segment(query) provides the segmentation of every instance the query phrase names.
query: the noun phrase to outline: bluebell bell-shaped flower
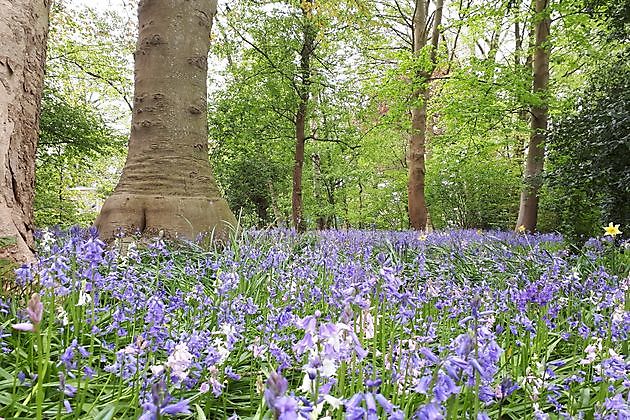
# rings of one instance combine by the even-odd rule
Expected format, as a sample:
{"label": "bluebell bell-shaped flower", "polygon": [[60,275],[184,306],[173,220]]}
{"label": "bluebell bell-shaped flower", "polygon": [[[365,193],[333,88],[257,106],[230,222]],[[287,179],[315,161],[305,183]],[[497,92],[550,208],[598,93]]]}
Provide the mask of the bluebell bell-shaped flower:
{"label": "bluebell bell-shaped flower", "polygon": [[433,396],[434,401],[439,402],[445,402],[452,395],[458,394],[460,392],[460,388],[449,376],[444,374],[440,371],[438,374],[438,378],[434,387],[433,391],[434,397]]}
{"label": "bluebell bell-shaped flower", "polygon": [[465,359],[470,353],[473,349],[473,344],[472,339],[468,333],[464,333],[459,335],[454,341],[455,349],[455,353],[461,358]]}
{"label": "bluebell bell-shaped flower", "polygon": [[278,372],[272,371],[269,377],[266,382],[266,385],[264,393],[264,397],[267,407],[272,408],[275,406],[275,401],[286,393],[288,389],[288,383],[286,379]]}
{"label": "bluebell bell-shaped flower", "polygon": [[278,420],[298,420],[298,403],[294,398],[289,396],[284,395],[275,399],[273,407],[275,415]]}
{"label": "bluebell bell-shaped flower", "polygon": [[440,360],[431,350],[425,347],[423,347],[419,349],[419,351],[422,355],[426,357],[427,360],[434,364],[439,364]]}
{"label": "bluebell bell-shaped flower", "polygon": [[388,415],[388,420],[404,420],[404,413],[396,407],[381,394],[377,392],[374,396],[376,400],[383,409]]}
{"label": "bluebell bell-shaped flower", "polygon": [[143,413],[139,419],[140,420],[156,420],[162,416],[166,415],[191,414],[189,406],[189,401],[184,399],[171,404],[172,398],[166,389],[166,385],[162,379],[158,382],[153,384],[151,388],[150,399],[143,404],[142,403]]}
{"label": "bluebell bell-shaped flower", "polygon": [[495,390],[496,397],[500,400],[504,399],[508,397],[515,391],[520,388],[518,384],[509,377],[505,377],[501,382],[496,391]]}
{"label": "bluebell bell-shaped flower", "polygon": [[620,393],[606,399],[604,403],[604,407],[607,411],[618,414],[620,416],[617,418],[630,418],[630,405],[627,399],[624,399],[623,395]]}
{"label": "bluebell bell-shaped flower", "polygon": [[312,333],[307,331],[304,336],[299,342],[294,345],[293,349],[297,355],[301,355],[311,349],[315,348],[315,342]]}
{"label": "bluebell bell-shaped flower", "polygon": [[76,340],[74,340],[72,344],[64,351],[60,357],[60,360],[63,364],[67,370],[74,369],[76,369],[76,362],[74,361],[75,355],[74,351],[76,344]]}
{"label": "bluebell bell-shaped flower", "polygon": [[444,419],[443,409],[438,404],[434,403],[430,403],[425,405],[419,409],[414,413],[413,420],[440,420]]}
{"label": "bluebell bell-shaped flower", "polygon": [[366,402],[367,414],[367,420],[376,420],[378,419],[376,401],[373,395],[373,394],[368,392],[364,394],[365,404]]}

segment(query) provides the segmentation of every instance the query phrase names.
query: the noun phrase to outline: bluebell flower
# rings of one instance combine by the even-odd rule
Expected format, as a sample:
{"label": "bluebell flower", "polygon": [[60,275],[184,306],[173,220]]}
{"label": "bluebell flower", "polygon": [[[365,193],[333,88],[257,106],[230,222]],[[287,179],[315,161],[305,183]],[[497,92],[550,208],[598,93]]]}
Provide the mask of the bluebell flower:
{"label": "bluebell flower", "polygon": [[273,407],[277,420],[294,420],[298,419],[298,406],[297,402],[294,398],[289,396],[284,395],[275,399]]}
{"label": "bluebell flower", "polygon": [[156,420],[164,415],[191,414],[188,400],[181,400],[171,404],[172,398],[166,389],[166,385],[162,379],[158,382],[153,384],[151,388],[150,398],[142,405],[143,413],[138,420]]}
{"label": "bluebell flower", "polygon": [[609,411],[616,411],[621,416],[627,416],[624,418],[630,418],[630,406],[627,400],[624,399],[623,395],[620,393],[605,399],[604,405],[605,409]]}
{"label": "bluebell flower", "polygon": [[282,396],[287,392],[288,388],[288,383],[286,379],[278,372],[272,371],[269,377],[266,382],[266,386],[264,392],[264,397],[267,407],[273,408],[277,399]]}
{"label": "bluebell flower", "polygon": [[413,419],[418,420],[440,420],[444,419],[443,409],[434,403],[430,403],[423,406],[414,413]]}

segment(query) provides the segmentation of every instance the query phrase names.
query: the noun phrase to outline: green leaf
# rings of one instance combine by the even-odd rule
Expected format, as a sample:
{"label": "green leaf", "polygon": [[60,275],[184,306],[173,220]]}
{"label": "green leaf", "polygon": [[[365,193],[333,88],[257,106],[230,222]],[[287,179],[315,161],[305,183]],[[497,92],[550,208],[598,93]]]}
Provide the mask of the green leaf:
{"label": "green leaf", "polygon": [[197,404],[195,404],[195,407],[197,415],[197,419],[200,420],[207,420],[206,416],[202,408]]}
{"label": "green leaf", "polygon": [[94,420],[111,420],[116,412],[117,410],[116,406],[113,404],[108,404],[101,410],[94,415]]}

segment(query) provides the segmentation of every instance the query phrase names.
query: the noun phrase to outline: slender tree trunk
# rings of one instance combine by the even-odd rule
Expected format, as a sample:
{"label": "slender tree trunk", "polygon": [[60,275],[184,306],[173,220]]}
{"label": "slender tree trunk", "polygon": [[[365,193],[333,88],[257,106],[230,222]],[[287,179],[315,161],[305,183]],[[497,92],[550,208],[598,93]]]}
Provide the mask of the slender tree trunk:
{"label": "slender tree trunk", "polygon": [[[515,71],[519,72],[524,66],[522,62],[523,46],[523,36],[518,18],[518,8],[514,24],[515,48],[514,59]],[[511,153],[521,168],[523,161],[523,154],[524,136],[517,130],[514,140],[513,153]],[[527,110],[523,108],[518,113],[517,117],[518,121],[527,122],[528,114]]]}
{"label": "slender tree trunk", "polygon": [[280,209],[277,202],[277,195],[271,181],[268,181],[267,184],[271,200],[271,205],[273,212],[275,225],[279,227],[285,227],[285,223],[284,218]]}
{"label": "slender tree trunk", "polygon": [[364,228],[363,219],[363,186],[360,180],[359,179],[358,186],[358,192],[359,210],[359,214],[358,223],[359,229],[363,229]]}
{"label": "slender tree trunk", "polygon": [[[425,164],[427,117],[427,105],[430,95],[428,83],[436,64],[436,53],[439,40],[439,28],[441,21],[444,0],[437,0],[431,39],[431,68],[427,70],[419,70],[416,75],[414,83],[421,85],[413,92],[412,99],[416,104],[411,111],[411,132],[407,158],[408,172],[408,212],[411,227],[416,230],[425,230],[427,226],[428,211],[425,198],[425,175],[426,169]],[[428,9],[428,2],[424,0],[417,0],[413,20],[413,53],[418,56],[427,43],[427,36],[426,29]]]}
{"label": "slender tree trunk", "polygon": [[225,236],[229,225],[235,225],[237,221],[221,196],[211,172],[208,156],[207,121],[207,61],[212,23],[217,7],[216,0],[190,0],[183,2],[163,0],[140,0],[138,7],[139,33],[135,58],[135,83],[134,106],[128,156],[121,178],[113,194],[105,203],[95,223],[104,239],[111,239],[118,230],[130,231],[137,230],[151,234],[161,231],[168,235],[194,239],[198,234],[215,231],[215,236]]}
{"label": "slender tree trunk", "polygon": [[[548,109],[544,99],[541,105],[531,106],[531,131],[524,177],[524,187],[521,193],[517,229],[522,226],[528,231],[532,231],[536,229],[540,188],[542,184],[542,176],[544,160],[544,143],[548,121]],[[547,45],[551,21],[547,9],[547,0],[535,0],[535,23],[535,47],[533,63],[533,94],[544,94],[548,87],[549,73],[549,46]]]}
{"label": "slender tree trunk", "polygon": [[[533,24],[529,25],[523,24],[522,28],[519,19],[519,11],[517,7],[514,26],[515,44],[515,52],[514,56],[515,64],[515,70],[518,71],[524,70],[529,75],[533,75],[533,64],[532,55],[529,51],[535,41],[533,38]],[[515,137],[513,156],[520,167],[524,168],[525,154],[525,149],[527,140],[527,136],[518,132]],[[529,124],[530,113],[528,109],[523,108],[518,113],[517,118],[525,125]],[[534,9],[536,0],[532,0],[528,7]],[[527,43],[524,42],[527,38]],[[525,59],[523,63],[523,56]]]}
{"label": "slender tree trunk", "polygon": [[[412,99],[416,104],[411,111],[411,132],[408,150],[407,162],[408,168],[408,212],[411,228],[418,230],[424,229],[426,225],[427,211],[424,191],[425,169],[425,152],[426,104],[428,97],[428,89],[425,85],[413,91]],[[424,0],[416,0],[413,18],[413,53],[418,56],[426,44],[427,38],[425,30],[428,10],[428,3]],[[423,80],[423,72],[419,71],[416,75],[414,83],[426,84],[426,78]]]}
{"label": "slender tree trunk", "polygon": [[293,226],[297,231],[301,232],[305,231],[306,227],[303,217],[302,177],[303,173],[305,142],[305,129],[307,106],[305,101],[300,100],[299,108],[297,113],[295,126],[296,130],[296,144],[294,160],[293,181],[292,204],[292,210]]}
{"label": "slender tree trunk", "polygon": [[254,205],[257,216],[259,220],[257,223],[257,227],[263,228],[269,221],[269,215],[268,213],[269,203],[266,195],[261,193],[262,194],[257,194],[251,197],[251,199]]}
{"label": "slender tree trunk", "polygon": [[[326,191],[327,201],[331,211],[330,212],[331,215],[327,217],[327,227],[330,228],[331,226],[336,229],[338,227],[336,209],[336,201],[335,197],[338,184],[341,185],[335,180],[324,182]],[[344,197],[346,208],[346,214],[347,212],[347,194],[344,193]]]}
{"label": "slender tree trunk", "polygon": [[306,0],[302,8],[304,29],[303,36],[303,42],[300,54],[300,73],[297,92],[299,98],[299,102],[295,120],[296,145],[295,150],[293,177],[292,206],[292,216],[294,228],[299,232],[305,231],[306,225],[303,216],[302,180],[304,160],[304,153],[306,136],[305,134],[307,119],[308,104],[310,96],[310,79],[311,75],[310,60],[315,47],[315,29],[310,22],[313,4],[313,0]]}
{"label": "slender tree trunk", "polygon": [[16,262],[23,262],[32,258],[34,221],[33,210],[35,167],[35,155],[38,138],[40,107],[43,85],[46,45],[51,0],[0,0],[0,260],[6,259]]}
{"label": "slender tree trunk", "polygon": [[323,199],[321,193],[322,184],[321,163],[321,159],[318,153],[313,153],[311,159],[312,157],[313,171],[313,189],[315,201],[318,208],[316,222],[318,230],[323,230],[327,228],[327,224],[326,215],[322,211],[321,203],[323,203]]}

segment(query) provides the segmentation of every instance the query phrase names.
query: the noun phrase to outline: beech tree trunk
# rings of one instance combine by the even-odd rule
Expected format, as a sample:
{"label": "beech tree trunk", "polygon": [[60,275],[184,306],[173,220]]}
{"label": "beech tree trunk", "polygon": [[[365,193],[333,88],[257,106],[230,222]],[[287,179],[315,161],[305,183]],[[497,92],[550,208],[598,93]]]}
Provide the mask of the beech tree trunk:
{"label": "beech tree trunk", "polygon": [[[416,104],[411,111],[411,133],[409,143],[407,160],[408,170],[408,213],[411,227],[415,230],[427,230],[428,211],[425,198],[425,175],[426,169],[425,164],[427,117],[427,105],[430,95],[428,83],[436,64],[436,52],[439,40],[439,28],[441,21],[444,0],[437,0],[433,22],[431,40],[431,68],[426,70],[418,70],[414,82],[421,85],[413,92],[412,99]],[[428,0],[417,0],[413,20],[413,52],[416,56],[420,55],[421,51],[427,44],[428,38],[427,30]]]}
{"label": "beech tree trunk", "polygon": [[16,262],[24,262],[33,257],[33,208],[35,168],[35,154],[38,138],[40,104],[42,94],[48,24],[48,16],[51,0],[0,0],[0,260],[8,260]]}
{"label": "beech tree trunk", "polygon": [[214,231],[215,237],[225,235],[230,226],[236,226],[236,220],[219,191],[212,175],[208,157],[207,100],[207,62],[212,24],[217,8],[217,0],[140,0],[138,7],[139,32],[135,57],[135,92],[128,155],[121,178],[113,194],[106,201],[95,223],[103,239],[111,239],[119,230],[152,234],[162,231],[166,235],[194,239],[200,234]]}
{"label": "beech tree trunk", "polygon": [[[528,232],[536,230],[540,189],[542,184],[542,177],[544,161],[544,143],[548,121],[548,108],[544,99],[541,105],[531,106],[531,130],[524,176],[524,186],[521,194],[518,218],[516,228],[524,227]],[[539,95],[547,90],[549,79],[549,46],[547,45],[551,21],[547,9],[547,0],[535,0],[535,48],[533,62],[533,93]]]}
{"label": "beech tree trunk", "polygon": [[302,48],[300,54],[300,69],[299,80],[297,86],[297,92],[299,101],[295,119],[295,127],[296,143],[294,161],[292,198],[292,216],[294,228],[299,232],[305,231],[306,225],[303,215],[302,181],[306,135],[305,133],[307,121],[308,104],[310,96],[310,80],[311,76],[310,59],[315,47],[315,29],[310,22],[313,4],[313,0],[306,0],[302,5],[303,23],[304,24]]}

